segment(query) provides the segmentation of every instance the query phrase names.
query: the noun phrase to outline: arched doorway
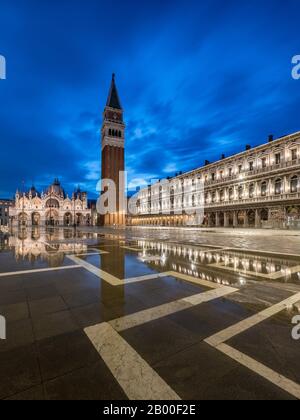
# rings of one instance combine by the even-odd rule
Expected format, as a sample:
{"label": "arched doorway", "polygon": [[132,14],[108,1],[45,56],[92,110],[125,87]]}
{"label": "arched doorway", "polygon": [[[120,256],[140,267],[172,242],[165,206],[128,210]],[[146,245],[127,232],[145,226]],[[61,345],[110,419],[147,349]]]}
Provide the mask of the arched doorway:
{"label": "arched doorway", "polygon": [[211,213],[209,217],[209,226],[215,227],[216,225],[216,215],[215,213]]}
{"label": "arched doorway", "polygon": [[267,209],[262,209],[261,212],[261,221],[264,222],[268,221],[269,217],[269,213]]}
{"label": "arched doorway", "polygon": [[249,210],[248,213],[248,223],[249,227],[254,227],[255,225],[255,210]]}
{"label": "arched doorway", "polygon": [[75,218],[76,222],[76,225],[79,226],[83,224],[83,215],[81,213],[77,213],[76,216],[76,220]]}
{"label": "arched doorway", "polygon": [[300,217],[300,207],[295,206],[291,206],[286,209],[286,213],[289,218],[294,219],[299,219]]}
{"label": "arched doorway", "polygon": [[228,216],[227,214],[228,220],[228,227],[233,227],[234,221],[234,217],[233,212],[228,212]]}
{"label": "arched doorway", "polygon": [[245,216],[244,211],[239,211],[237,214],[237,218],[238,226],[244,226]]}
{"label": "arched doorway", "polygon": [[35,212],[33,213],[32,214],[32,226],[38,226],[40,225],[40,221],[41,217],[39,213]]}
{"label": "arched doorway", "polygon": [[219,223],[220,227],[223,227],[224,225],[224,213],[222,212],[220,212],[219,217]]}
{"label": "arched doorway", "polygon": [[67,226],[71,226],[72,224],[72,214],[70,212],[66,212],[68,213],[65,213],[64,218],[64,225]]}
{"label": "arched doorway", "polygon": [[59,225],[59,217],[58,212],[54,209],[52,208],[47,212],[46,217],[46,225],[49,226],[55,226]]}
{"label": "arched doorway", "polygon": [[18,222],[19,226],[27,226],[28,222],[28,215],[25,213],[20,213],[18,217]]}

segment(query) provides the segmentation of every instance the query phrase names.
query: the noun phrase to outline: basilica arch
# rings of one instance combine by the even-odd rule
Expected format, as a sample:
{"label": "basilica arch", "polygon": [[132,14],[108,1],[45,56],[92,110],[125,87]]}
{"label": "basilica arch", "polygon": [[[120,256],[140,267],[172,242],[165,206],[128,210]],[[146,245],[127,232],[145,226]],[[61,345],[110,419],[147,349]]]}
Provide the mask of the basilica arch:
{"label": "basilica arch", "polygon": [[71,226],[73,222],[73,217],[71,213],[70,212],[66,212],[64,216],[64,226]]}
{"label": "basilica arch", "polygon": [[46,207],[49,208],[56,208],[58,209],[60,207],[59,202],[58,200],[54,198],[51,198],[46,201]]}
{"label": "basilica arch", "polygon": [[84,217],[83,219],[83,214],[81,213],[76,213],[76,220],[75,218],[76,225],[81,226],[79,225],[83,225]]}
{"label": "basilica arch", "polygon": [[31,220],[32,226],[39,226],[40,224],[41,218],[40,213],[36,212],[33,212],[31,216]]}
{"label": "basilica arch", "polygon": [[28,224],[29,219],[28,215],[24,212],[23,212],[18,215],[18,224],[21,226],[27,226]]}
{"label": "basilica arch", "polygon": [[46,225],[49,226],[58,226],[59,224],[59,214],[57,210],[51,208],[51,209],[47,211],[46,216]]}

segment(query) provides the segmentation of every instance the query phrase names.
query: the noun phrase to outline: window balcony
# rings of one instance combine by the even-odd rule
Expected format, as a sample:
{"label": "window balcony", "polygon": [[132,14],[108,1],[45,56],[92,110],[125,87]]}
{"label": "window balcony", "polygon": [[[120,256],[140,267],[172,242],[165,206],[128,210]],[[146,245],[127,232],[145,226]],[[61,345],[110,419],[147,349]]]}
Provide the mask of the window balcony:
{"label": "window balcony", "polygon": [[275,194],[264,196],[259,196],[251,198],[247,197],[242,199],[232,199],[227,201],[211,203],[206,203],[205,208],[225,207],[237,205],[258,204],[270,203],[280,201],[278,202],[282,202],[292,200],[300,200],[300,192],[294,193],[287,193]]}
{"label": "window balcony", "polygon": [[256,175],[264,174],[264,173],[268,174],[273,171],[275,171],[280,169],[293,168],[291,167],[300,165],[300,159],[283,161],[279,164],[275,164],[269,165],[265,167],[255,168],[252,170],[247,171],[243,171],[240,173],[235,174],[231,176],[225,176],[221,179],[211,180],[205,182],[206,187],[215,185],[231,181],[237,181],[241,175],[245,178],[250,177],[252,177]]}

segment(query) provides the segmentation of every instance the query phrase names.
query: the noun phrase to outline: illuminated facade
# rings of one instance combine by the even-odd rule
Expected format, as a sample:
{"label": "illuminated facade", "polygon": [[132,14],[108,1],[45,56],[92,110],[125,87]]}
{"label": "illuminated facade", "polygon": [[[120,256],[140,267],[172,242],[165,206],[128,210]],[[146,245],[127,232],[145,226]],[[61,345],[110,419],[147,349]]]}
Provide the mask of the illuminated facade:
{"label": "illuminated facade", "polygon": [[[179,175],[171,179],[172,188],[168,200],[166,196],[167,192],[163,185],[155,188],[155,185],[142,190],[138,194],[138,214],[127,219],[130,225],[152,225],[169,226],[200,225],[195,217],[187,214],[179,214],[184,202],[184,208],[189,212],[204,206],[204,216],[201,226],[218,227],[295,228],[300,228],[300,132],[293,134],[274,140],[271,135],[267,143],[252,149],[250,146],[246,146],[246,151],[227,158],[223,156],[221,160],[214,163],[206,162],[205,166],[193,171]],[[189,188],[184,190],[183,184],[189,180]],[[196,190],[201,183],[205,187],[201,191]]]}
{"label": "illuminated facade", "polygon": [[40,193],[33,187],[27,192],[22,194],[17,191],[15,198],[14,206],[10,208],[9,214],[12,226],[70,226],[74,225],[81,226],[88,226],[92,224],[92,217],[91,210],[88,208],[87,193],[76,190],[70,199],[61,186],[59,181],[56,179],[53,184],[49,186],[45,192]]}

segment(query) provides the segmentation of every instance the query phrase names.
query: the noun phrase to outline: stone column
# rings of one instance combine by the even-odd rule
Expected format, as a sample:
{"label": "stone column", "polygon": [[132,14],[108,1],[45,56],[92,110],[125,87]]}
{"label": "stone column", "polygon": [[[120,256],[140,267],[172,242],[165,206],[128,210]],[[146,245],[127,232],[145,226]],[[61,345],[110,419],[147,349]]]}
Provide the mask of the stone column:
{"label": "stone column", "polygon": [[220,219],[219,212],[216,212],[216,227],[220,227]]}
{"label": "stone column", "polygon": [[260,213],[258,209],[256,209],[255,212],[255,228],[260,228],[261,226],[261,222]]}
{"label": "stone column", "polygon": [[284,176],[284,184],[283,193],[286,194],[290,193],[291,192],[290,189],[290,184],[289,180],[287,176]]}
{"label": "stone column", "polygon": [[207,218],[207,223],[208,221],[207,225],[208,227],[212,227],[211,218],[211,213],[208,213]]}
{"label": "stone column", "polygon": [[274,180],[272,179],[270,179],[268,183],[267,196],[271,196],[274,195]]}
{"label": "stone column", "polygon": [[247,228],[249,227],[248,214],[246,210],[244,213],[244,227]]}
{"label": "stone column", "polygon": [[235,210],[233,213],[233,226],[234,228],[237,227],[238,223],[237,222],[237,213]]}
{"label": "stone column", "polygon": [[229,225],[229,216],[228,212],[224,212],[224,226],[226,229]]}

